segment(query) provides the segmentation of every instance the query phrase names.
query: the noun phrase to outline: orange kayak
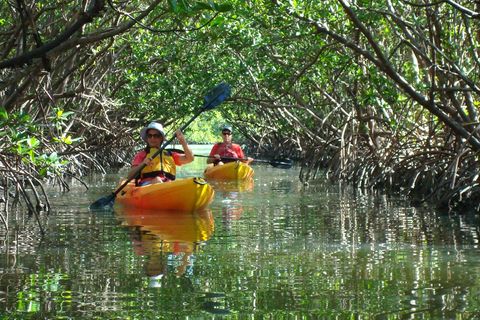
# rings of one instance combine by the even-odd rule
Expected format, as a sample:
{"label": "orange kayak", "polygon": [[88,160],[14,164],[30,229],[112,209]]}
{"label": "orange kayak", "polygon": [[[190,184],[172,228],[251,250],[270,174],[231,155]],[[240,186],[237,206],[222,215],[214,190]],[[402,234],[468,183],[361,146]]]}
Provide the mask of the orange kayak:
{"label": "orange kayak", "polygon": [[202,209],[206,207],[212,202],[214,195],[214,190],[203,178],[186,178],[164,183],[159,183],[143,186],[136,186],[133,181],[127,184],[117,195],[115,200],[115,204],[144,209],[164,210],[187,211],[193,211]]}
{"label": "orange kayak", "polygon": [[204,172],[204,177],[207,179],[212,179],[235,180],[245,180],[253,177],[254,173],[253,168],[248,165],[240,161],[234,161],[236,162],[231,162],[221,165],[214,166],[212,165],[208,165]]}

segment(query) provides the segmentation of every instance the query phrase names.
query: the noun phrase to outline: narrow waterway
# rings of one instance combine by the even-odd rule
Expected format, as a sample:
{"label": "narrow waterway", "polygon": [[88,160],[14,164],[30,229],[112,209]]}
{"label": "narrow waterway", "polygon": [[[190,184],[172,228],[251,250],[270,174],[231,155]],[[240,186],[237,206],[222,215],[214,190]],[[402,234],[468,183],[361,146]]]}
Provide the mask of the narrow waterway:
{"label": "narrow waterway", "polygon": [[[71,192],[63,194],[50,190],[54,210],[44,220],[46,235],[41,239],[34,218],[24,221],[0,241],[0,319],[296,319],[472,319],[480,317],[480,274],[479,221],[477,216],[451,216],[429,209],[414,208],[401,198],[367,194],[324,182],[303,186],[297,179],[298,169],[278,169],[265,164],[254,164],[255,178],[253,184],[211,182],[216,192],[213,203],[205,211],[180,213],[119,210],[93,213],[87,208],[91,202],[110,193],[124,173],[92,176],[87,179],[88,191],[81,183],[73,182]],[[194,163],[180,168],[179,177],[201,176],[206,158],[197,158]],[[198,147],[194,152],[206,154],[206,150]]]}

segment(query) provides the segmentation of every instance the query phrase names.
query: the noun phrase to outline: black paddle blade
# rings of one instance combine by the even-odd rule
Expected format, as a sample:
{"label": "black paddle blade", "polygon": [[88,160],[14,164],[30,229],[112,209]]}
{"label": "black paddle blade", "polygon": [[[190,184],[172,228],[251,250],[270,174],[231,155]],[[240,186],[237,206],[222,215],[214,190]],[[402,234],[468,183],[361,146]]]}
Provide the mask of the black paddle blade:
{"label": "black paddle blade", "polygon": [[214,108],[230,97],[231,91],[231,86],[226,83],[220,83],[220,84],[214,87],[204,98],[204,104],[203,111],[210,110]]}
{"label": "black paddle blade", "polygon": [[97,200],[91,204],[89,208],[91,211],[95,211],[102,210],[111,209],[113,206],[115,198],[115,194],[113,193],[108,196],[104,197],[103,197]]}
{"label": "black paddle blade", "polygon": [[290,159],[280,159],[276,160],[273,160],[269,162],[273,167],[284,169],[289,169],[292,167],[293,163],[294,162]]}

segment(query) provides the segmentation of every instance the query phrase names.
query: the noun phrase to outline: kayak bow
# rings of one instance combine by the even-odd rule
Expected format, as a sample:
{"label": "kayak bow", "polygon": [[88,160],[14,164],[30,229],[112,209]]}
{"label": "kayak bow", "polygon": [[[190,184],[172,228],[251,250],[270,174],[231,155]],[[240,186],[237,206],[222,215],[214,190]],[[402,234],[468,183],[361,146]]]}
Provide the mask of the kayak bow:
{"label": "kayak bow", "polygon": [[239,161],[231,162],[221,165],[214,166],[212,165],[207,166],[204,172],[204,177],[207,179],[212,179],[235,180],[245,180],[253,177],[255,171],[249,165]]}

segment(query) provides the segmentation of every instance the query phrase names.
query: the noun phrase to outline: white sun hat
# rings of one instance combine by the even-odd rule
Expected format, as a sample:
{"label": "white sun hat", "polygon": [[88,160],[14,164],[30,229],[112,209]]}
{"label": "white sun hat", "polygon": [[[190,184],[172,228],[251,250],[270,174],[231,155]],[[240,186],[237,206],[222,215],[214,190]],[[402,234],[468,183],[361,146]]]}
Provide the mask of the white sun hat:
{"label": "white sun hat", "polygon": [[162,136],[164,139],[165,137],[165,133],[162,125],[156,122],[151,122],[145,127],[141,130],[140,135],[143,141],[147,142],[147,131],[151,129],[157,130]]}

